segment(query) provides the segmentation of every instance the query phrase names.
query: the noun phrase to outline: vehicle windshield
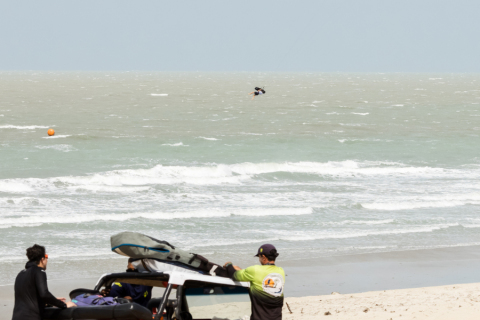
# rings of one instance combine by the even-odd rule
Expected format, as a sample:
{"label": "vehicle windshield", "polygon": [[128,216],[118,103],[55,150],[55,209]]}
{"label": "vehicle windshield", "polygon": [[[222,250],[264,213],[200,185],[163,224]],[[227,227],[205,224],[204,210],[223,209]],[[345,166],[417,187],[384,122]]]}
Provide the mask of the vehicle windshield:
{"label": "vehicle windshield", "polygon": [[248,288],[237,286],[220,286],[216,287],[208,287],[186,288],[185,293],[189,311],[193,319],[223,319],[235,320],[239,319],[244,320],[249,320],[251,312],[251,305],[248,292]]}

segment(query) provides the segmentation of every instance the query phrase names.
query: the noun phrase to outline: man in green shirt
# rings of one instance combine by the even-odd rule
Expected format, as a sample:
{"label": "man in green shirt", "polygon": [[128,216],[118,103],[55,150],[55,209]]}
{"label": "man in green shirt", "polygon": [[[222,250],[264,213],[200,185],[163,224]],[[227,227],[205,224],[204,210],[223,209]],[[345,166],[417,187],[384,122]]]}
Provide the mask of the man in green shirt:
{"label": "man in green shirt", "polygon": [[278,254],[276,248],[270,244],[264,244],[258,250],[257,256],[261,265],[257,265],[242,269],[237,266],[233,266],[231,262],[227,262],[224,267],[227,269],[229,275],[233,280],[240,281],[250,282],[250,288],[249,292],[251,301],[252,314],[250,320],[282,320],[282,310],[284,299],[284,294],[285,274],[283,269],[275,265],[275,261]]}

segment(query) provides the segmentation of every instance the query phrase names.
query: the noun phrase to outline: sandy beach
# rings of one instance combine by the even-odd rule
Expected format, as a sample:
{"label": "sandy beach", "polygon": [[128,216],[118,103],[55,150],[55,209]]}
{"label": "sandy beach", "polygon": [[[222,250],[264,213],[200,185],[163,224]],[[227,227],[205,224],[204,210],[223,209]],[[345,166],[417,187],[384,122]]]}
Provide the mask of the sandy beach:
{"label": "sandy beach", "polygon": [[370,319],[374,320],[403,319],[435,319],[442,320],[459,319],[466,320],[480,318],[480,299],[479,295],[480,283],[470,284],[454,285],[411,289],[393,290],[369,292],[354,294],[336,294],[297,298],[287,298],[286,303],[290,306],[291,314],[286,305],[283,310],[284,320],[297,319],[317,319],[325,317],[335,319]]}

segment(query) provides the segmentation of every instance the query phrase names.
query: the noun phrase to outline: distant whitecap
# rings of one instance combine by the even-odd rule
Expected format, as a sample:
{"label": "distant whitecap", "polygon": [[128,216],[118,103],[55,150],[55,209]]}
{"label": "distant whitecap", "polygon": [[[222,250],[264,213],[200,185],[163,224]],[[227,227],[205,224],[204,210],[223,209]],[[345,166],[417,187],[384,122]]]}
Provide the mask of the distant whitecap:
{"label": "distant whitecap", "polygon": [[52,126],[40,126],[36,125],[26,126],[5,125],[1,125],[3,126],[0,126],[0,129],[10,129],[27,130],[44,129],[51,127]]}
{"label": "distant whitecap", "polygon": [[55,136],[51,136],[41,137],[44,139],[51,139],[66,138],[72,136],[70,135],[53,135]]}
{"label": "distant whitecap", "polygon": [[189,145],[185,145],[181,142],[177,143],[171,144],[162,144],[162,146],[171,146],[175,147],[180,146],[187,146]]}
{"label": "distant whitecap", "polygon": [[212,138],[204,137],[200,136],[202,137],[197,137],[205,140],[215,141],[218,141],[220,139]]}

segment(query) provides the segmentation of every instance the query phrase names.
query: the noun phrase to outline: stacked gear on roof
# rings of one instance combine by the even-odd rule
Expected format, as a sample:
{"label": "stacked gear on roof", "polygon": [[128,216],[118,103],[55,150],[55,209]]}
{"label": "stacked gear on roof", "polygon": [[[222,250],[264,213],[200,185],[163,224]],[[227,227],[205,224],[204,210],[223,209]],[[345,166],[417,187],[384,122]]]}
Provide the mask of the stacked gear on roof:
{"label": "stacked gear on roof", "polygon": [[[222,266],[210,262],[204,257],[198,254],[190,253],[175,247],[166,241],[159,240],[140,233],[130,232],[122,232],[111,237],[111,249],[118,254],[126,256],[131,258],[138,259],[151,259],[180,267],[184,267],[191,270],[196,270],[214,276],[228,277],[228,272]],[[147,271],[167,271],[165,270],[149,270],[146,263],[142,263]]]}

